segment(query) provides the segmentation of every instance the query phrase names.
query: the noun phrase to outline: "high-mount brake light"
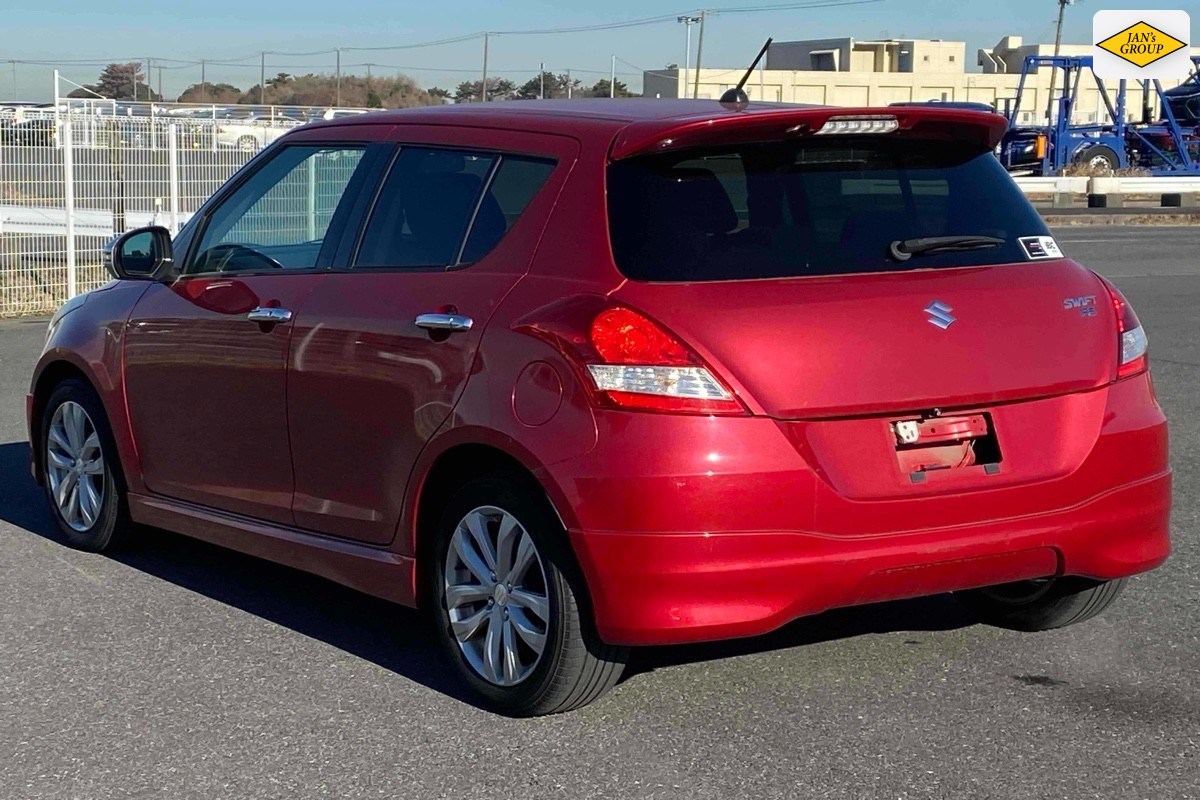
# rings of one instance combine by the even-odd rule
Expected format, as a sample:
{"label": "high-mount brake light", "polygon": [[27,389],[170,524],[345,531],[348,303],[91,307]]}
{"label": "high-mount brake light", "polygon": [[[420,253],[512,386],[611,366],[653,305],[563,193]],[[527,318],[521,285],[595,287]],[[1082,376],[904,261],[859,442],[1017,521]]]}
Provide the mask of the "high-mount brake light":
{"label": "high-mount brake light", "polygon": [[815,133],[819,135],[826,134],[884,134],[896,131],[899,126],[898,120],[895,116],[887,115],[865,115],[861,116],[832,116]]}
{"label": "high-mount brake light", "polygon": [[1148,340],[1144,330],[1134,310],[1119,290],[1108,280],[1102,278],[1106,287],[1117,319],[1119,351],[1118,356],[1118,378],[1124,378],[1144,371],[1148,366]]}
{"label": "high-mount brake light", "polygon": [[723,415],[743,415],[747,410],[727,387],[683,344],[648,318],[627,308],[617,307],[603,310],[592,320],[590,339],[600,362],[586,365],[599,396],[613,405],[623,408],[679,413]]}

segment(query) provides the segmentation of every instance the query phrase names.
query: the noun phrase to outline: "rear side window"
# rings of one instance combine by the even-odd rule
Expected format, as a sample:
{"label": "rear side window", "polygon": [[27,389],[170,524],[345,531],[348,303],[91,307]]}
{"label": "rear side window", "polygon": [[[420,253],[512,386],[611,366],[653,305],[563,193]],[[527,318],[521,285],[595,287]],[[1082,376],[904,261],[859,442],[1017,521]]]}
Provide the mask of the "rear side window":
{"label": "rear side window", "polygon": [[415,148],[402,149],[381,188],[369,221],[364,232],[355,266],[362,268],[445,267],[456,263],[458,254],[496,159],[495,155]]}
{"label": "rear side window", "polygon": [[410,147],[402,149],[383,184],[364,232],[355,264],[356,268],[436,268],[477,261],[493,249],[505,235],[553,170],[553,162],[494,154]]}
{"label": "rear side window", "polygon": [[[807,276],[996,264],[1027,260],[1018,238],[1049,235],[1045,225],[990,151],[966,144],[895,137],[814,138],[790,142],[766,142],[629,159],[612,164],[608,171],[608,206],[610,230],[616,264],[626,277],[650,281],[695,281]],[[980,249],[926,252],[902,262],[889,255],[892,242],[947,236],[984,236],[1004,240]]]}

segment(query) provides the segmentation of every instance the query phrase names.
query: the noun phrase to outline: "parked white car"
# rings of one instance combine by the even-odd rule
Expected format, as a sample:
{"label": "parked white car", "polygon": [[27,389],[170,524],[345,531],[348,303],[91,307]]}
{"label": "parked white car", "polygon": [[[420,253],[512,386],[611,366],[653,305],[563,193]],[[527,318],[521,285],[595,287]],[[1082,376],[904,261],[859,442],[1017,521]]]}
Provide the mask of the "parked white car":
{"label": "parked white car", "polygon": [[218,146],[236,148],[243,150],[254,151],[262,148],[271,143],[291,129],[302,123],[291,117],[280,115],[260,114],[241,118],[220,120],[216,130],[216,139]]}
{"label": "parked white car", "polygon": [[330,120],[339,119],[362,114],[369,113],[365,110],[361,109],[352,109],[328,108],[321,114],[319,118],[326,121]]}

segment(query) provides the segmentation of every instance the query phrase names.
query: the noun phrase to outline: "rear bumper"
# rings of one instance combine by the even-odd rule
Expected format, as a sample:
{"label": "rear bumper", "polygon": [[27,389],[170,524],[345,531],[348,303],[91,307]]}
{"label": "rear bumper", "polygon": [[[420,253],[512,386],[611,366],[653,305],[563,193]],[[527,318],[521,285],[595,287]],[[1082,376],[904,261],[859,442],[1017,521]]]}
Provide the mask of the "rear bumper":
{"label": "rear bumper", "polygon": [[797,618],[837,607],[920,596],[1051,575],[1077,575],[1109,580],[1148,571],[1164,562],[1170,553],[1168,529],[1172,477],[1169,472],[1107,493],[1086,504],[1057,512],[955,528],[853,538],[801,533],[759,532],[644,534],[571,531],[572,540],[588,579],[600,635],[608,643],[660,644],[742,637],[766,633]]}
{"label": "rear bumper", "polygon": [[933,473],[916,484],[898,466],[886,418],[785,423],[765,418],[716,418],[597,412],[598,444],[587,456],[548,466],[541,475],[561,510],[587,581],[600,635],[611,643],[646,644],[709,640],[762,634],[797,618],[836,607],[926,595],[1057,574],[1116,579],[1155,568],[1168,557],[1171,489],[1167,424],[1147,373],[1089,392],[988,408],[1005,457],[995,475],[977,467]]}

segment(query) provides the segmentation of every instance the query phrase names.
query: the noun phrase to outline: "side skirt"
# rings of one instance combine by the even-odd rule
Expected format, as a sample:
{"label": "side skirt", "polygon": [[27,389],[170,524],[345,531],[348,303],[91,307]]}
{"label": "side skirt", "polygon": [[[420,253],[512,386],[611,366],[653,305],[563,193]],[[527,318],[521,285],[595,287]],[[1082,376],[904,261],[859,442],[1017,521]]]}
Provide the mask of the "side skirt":
{"label": "side skirt", "polygon": [[356,590],[403,605],[415,606],[415,560],[383,549],[337,539],[227,513],[173,499],[129,493],[128,498],[130,514],[135,522],[172,531],[250,555],[319,575]]}

